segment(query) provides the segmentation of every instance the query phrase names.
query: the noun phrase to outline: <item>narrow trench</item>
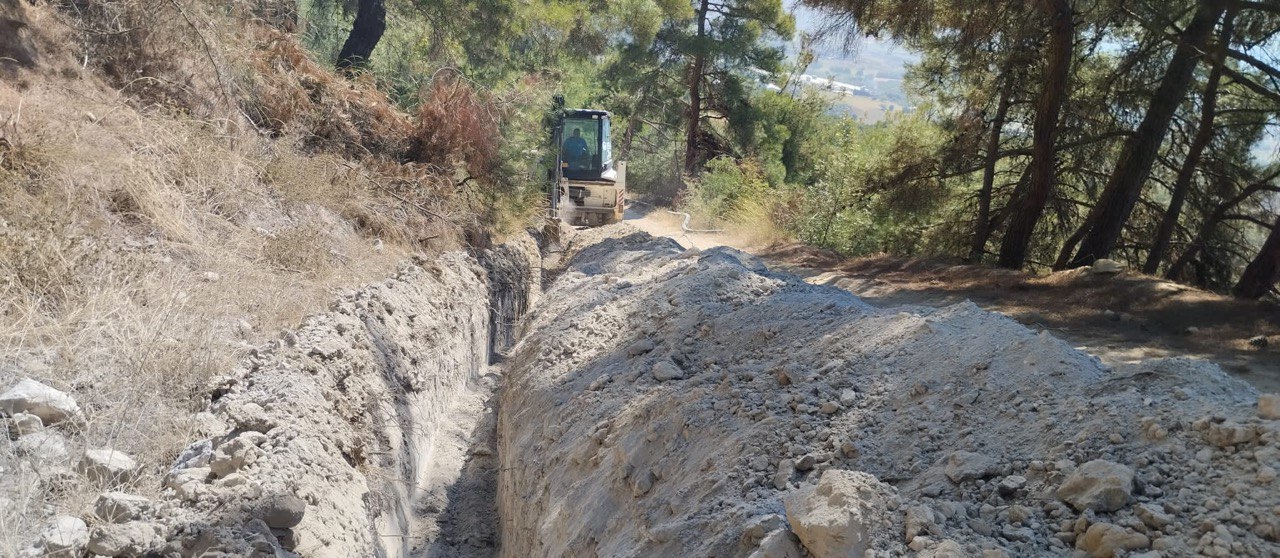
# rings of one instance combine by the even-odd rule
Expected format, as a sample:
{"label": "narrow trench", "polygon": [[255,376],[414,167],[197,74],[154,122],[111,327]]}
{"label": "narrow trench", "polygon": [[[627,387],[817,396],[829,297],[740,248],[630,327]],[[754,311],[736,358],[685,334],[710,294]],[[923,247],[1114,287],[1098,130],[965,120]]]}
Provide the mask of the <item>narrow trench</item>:
{"label": "narrow trench", "polygon": [[495,556],[498,550],[499,526],[497,503],[497,484],[498,462],[496,455],[497,395],[500,379],[498,366],[490,366],[478,380],[469,385],[455,397],[438,430],[432,438],[424,465],[426,469],[422,494],[415,503],[414,510],[419,528],[411,556],[418,558],[478,558]]}
{"label": "narrow trench", "polygon": [[422,464],[425,469],[424,480],[414,504],[415,525],[410,555],[414,558],[489,558],[499,555],[501,521],[498,506],[498,406],[503,367],[501,355],[516,342],[516,325],[532,305],[546,280],[545,266],[549,263],[539,254],[535,265],[526,266],[513,263],[526,261],[517,251],[500,248],[484,260],[490,283],[489,363],[476,380],[469,382],[454,398],[429,442]]}

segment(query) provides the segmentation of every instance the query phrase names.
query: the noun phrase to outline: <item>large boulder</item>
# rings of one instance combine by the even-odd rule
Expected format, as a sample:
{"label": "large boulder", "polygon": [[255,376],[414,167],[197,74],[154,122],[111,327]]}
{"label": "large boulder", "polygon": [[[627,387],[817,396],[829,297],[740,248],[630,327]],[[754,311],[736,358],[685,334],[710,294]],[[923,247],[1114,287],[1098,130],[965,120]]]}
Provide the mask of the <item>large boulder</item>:
{"label": "large boulder", "polygon": [[1104,460],[1094,460],[1078,467],[1063,483],[1056,492],[1056,496],[1069,504],[1079,511],[1091,510],[1098,511],[1115,511],[1129,503],[1133,486],[1134,472],[1130,467]]}
{"label": "large boulder", "polygon": [[12,444],[13,451],[18,455],[26,457],[36,462],[47,464],[65,462],[69,456],[68,443],[65,437],[57,432],[50,430],[43,430],[21,436]]}
{"label": "large boulder", "polygon": [[1259,438],[1260,434],[1257,428],[1250,424],[1242,424],[1231,421],[1225,421],[1221,423],[1210,421],[1197,421],[1196,425],[1200,430],[1205,441],[1211,445],[1222,448],[1254,442]]}
{"label": "large boulder", "polygon": [[761,541],[758,548],[747,557],[749,558],[802,558],[803,552],[797,543],[795,535],[786,529],[778,529],[766,535]]}
{"label": "large boulder", "polygon": [[1087,552],[1090,558],[1113,558],[1119,550],[1135,550],[1149,548],[1151,539],[1144,535],[1110,523],[1094,523],[1077,541],[1077,549]]}
{"label": "large boulder", "polygon": [[151,511],[153,506],[151,501],[146,498],[122,492],[109,492],[100,495],[94,504],[94,513],[102,520],[113,523],[122,523],[139,519]]}
{"label": "large boulder", "polygon": [[163,539],[158,533],[159,529],[157,525],[149,523],[136,521],[119,524],[101,524],[94,527],[90,534],[87,549],[91,552],[99,555],[112,557],[135,556],[144,556],[157,550],[163,543]]}
{"label": "large boulder", "polygon": [[1280,394],[1272,393],[1267,393],[1259,396],[1258,403],[1258,414],[1260,418],[1270,420],[1280,420]]}
{"label": "large boulder", "polygon": [[23,412],[14,414],[11,418],[13,428],[19,436],[38,432],[43,429],[44,423],[38,416]]}
{"label": "large boulder", "polygon": [[131,481],[139,466],[130,456],[122,452],[109,449],[90,449],[85,451],[84,455],[77,466],[77,470],[93,482],[102,483],[118,484]]}
{"label": "large boulder", "polygon": [[70,395],[32,379],[28,378],[17,383],[0,396],[0,412],[11,416],[21,413],[28,413],[39,417],[45,425],[49,425],[68,420],[79,421],[84,417],[75,400]]}
{"label": "large boulder", "polygon": [[1089,269],[1089,273],[1096,275],[1113,275],[1124,271],[1123,265],[1114,260],[1102,258],[1095,261]]}
{"label": "large boulder", "polygon": [[218,446],[211,458],[209,464],[212,473],[219,477],[224,477],[239,470],[243,467],[255,463],[257,458],[260,454],[259,445],[265,442],[268,438],[263,434],[258,432],[251,431],[242,433],[235,438]]}
{"label": "large boulder", "polygon": [[896,511],[898,498],[894,489],[867,473],[842,470],[829,470],[824,472],[818,483],[795,490],[784,498],[787,520],[807,551],[816,558],[832,558],[864,555],[867,550],[886,545],[898,538],[902,528],[901,514]]}
{"label": "large boulder", "polygon": [[301,523],[306,511],[306,501],[292,493],[266,496],[256,505],[254,516],[264,521],[271,529],[290,529]]}
{"label": "large boulder", "polygon": [[998,474],[1000,470],[998,461],[988,456],[968,451],[955,451],[945,457],[942,463],[944,474],[953,482],[957,483],[985,478]]}
{"label": "large boulder", "polygon": [[89,539],[89,532],[87,524],[77,517],[64,515],[55,517],[53,521],[40,532],[40,541],[43,546],[40,556],[51,558],[68,558],[80,556]]}

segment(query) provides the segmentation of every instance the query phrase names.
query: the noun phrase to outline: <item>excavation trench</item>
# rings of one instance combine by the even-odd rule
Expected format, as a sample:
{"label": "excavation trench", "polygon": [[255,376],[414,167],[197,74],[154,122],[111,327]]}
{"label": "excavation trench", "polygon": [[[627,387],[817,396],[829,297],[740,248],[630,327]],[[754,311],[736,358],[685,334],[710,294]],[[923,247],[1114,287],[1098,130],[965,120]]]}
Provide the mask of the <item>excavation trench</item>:
{"label": "excavation trench", "polygon": [[499,548],[495,394],[499,381],[498,356],[514,342],[517,321],[536,300],[541,288],[541,260],[536,239],[527,235],[473,256],[461,252],[406,263],[396,276],[337,298],[328,312],[307,318],[300,327],[257,349],[231,373],[215,381],[208,410],[194,417],[199,439],[182,452],[164,480],[167,504],[159,507],[154,518],[164,534],[166,555],[453,557],[493,556]]}
{"label": "excavation trench", "polygon": [[[1101,540],[1131,550],[1193,549],[1208,554],[1274,556],[1280,531],[1277,490],[1249,488],[1273,481],[1280,440],[1276,422],[1257,418],[1257,392],[1203,361],[1166,359],[1113,369],[1051,337],[966,303],[944,308],[875,309],[848,293],[768,270],[751,256],[729,249],[685,251],[673,242],[618,225],[575,233],[555,271],[546,271],[535,239],[525,237],[474,258],[457,253],[406,267],[399,276],[337,300],[333,309],[258,352],[217,388],[210,411],[200,417],[208,437],[188,448],[165,481],[177,506],[165,519],[170,545],[189,555],[216,549],[232,555],[507,557],[744,556],[758,557],[1067,555],[1076,549],[1099,556]],[[1117,471],[1116,490],[1102,507],[1061,490],[1096,460]],[[1232,539],[1200,536],[1207,522],[1217,522]],[[1248,491],[1228,507],[1204,500]],[[300,522],[280,521],[301,508]],[[1098,524],[1108,537],[1087,535]]]}

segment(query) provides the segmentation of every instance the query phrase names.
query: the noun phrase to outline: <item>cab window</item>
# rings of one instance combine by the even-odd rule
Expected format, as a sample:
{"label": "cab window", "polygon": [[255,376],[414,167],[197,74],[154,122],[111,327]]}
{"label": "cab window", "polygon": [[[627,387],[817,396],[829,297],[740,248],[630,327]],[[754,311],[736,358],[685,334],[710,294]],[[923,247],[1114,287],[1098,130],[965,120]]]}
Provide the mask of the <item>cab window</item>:
{"label": "cab window", "polygon": [[564,125],[564,140],[562,148],[562,159],[569,169],[580,170],[594,169],[599,167],[601,159],[599,132],[600,120],[588,118],[567,118]]}

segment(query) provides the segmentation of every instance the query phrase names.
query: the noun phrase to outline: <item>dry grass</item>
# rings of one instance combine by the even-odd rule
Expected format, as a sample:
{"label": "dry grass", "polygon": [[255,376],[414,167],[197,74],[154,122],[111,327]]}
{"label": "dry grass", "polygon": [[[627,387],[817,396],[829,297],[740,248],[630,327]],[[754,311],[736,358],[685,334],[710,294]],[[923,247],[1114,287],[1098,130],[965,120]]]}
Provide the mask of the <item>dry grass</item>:
{"label": "dry grass", "polygon": [[743,245],[750,246],[766,246],[790,242],[794,239],[782,226],[778,225],[780,221],[776,213],[778,209],[777,204],[774,200],[763,196],[744,200],[731,216],[729,222],[726,227],[729,233],[740,239]]}
{"label": "dry grass", "polygon": [[436,77],[424,93],[417,114],[417,124],[410,138],[408,159],[441,169],[464,168],[473,176],[481,176],[497,165],[501,135],[501,116],[496,109],[496,104],[464,79],[458,78],[451,74]]}
{"label": "dry grass", "polygon": [[368,81],[349,81],[318,65],[292,37],[276,31],[263,29],[252,34],[250,38],[254,45],[250,58],[250,70],[241,77],[244,112],[258,127],[279,136],[297,136],[308,150],[332,150],[354,157],[381,154],[396,159],[404,152],[411,126],[408,117],[401,113]]}
{"label": "dry grass", "polygon": [[[71,7],[90,14],[72,23],[121,26],[144,20],[152,30],[88,37],[83,53],[67,46],[85,38],[61,23],[68,18],[45,6],[26,8],[42,38],[39,65],[16,80],[0,80],[0,391],[27,376],[72,393],[89,416],[86,425],[54,427],[71,441],[69,468],[85,447],[113,447],[131,454],[143,465],[144,475],[127,489],[151,496],[178,450],[197,437],[190,416],[207,404],[207,384],[233,366],[249,348],[326,306],[335,292],[383,278],[414,250],[455,248],[457,236],[448,199],[440,197],[439,180],[422,168],[393,163],[408,138],[408,121],[366,84],[350,84],[315,66],[287,36],[212,18],[194,4],[138,0]],[[86,514],[101,488],[50,465],[35,466],[14,453],[10,436],[0,433],[0,556],[14,556],[54,513]],[[269,125],[270,138],[228,115],[240,110]],[[237,39],[208,56],[203,44],[217,37]],[[141,70],[155,79],[122,81]],[[145,8],[168,16],[138,19]],[[77,69],[87,52],[90,72]]]}

